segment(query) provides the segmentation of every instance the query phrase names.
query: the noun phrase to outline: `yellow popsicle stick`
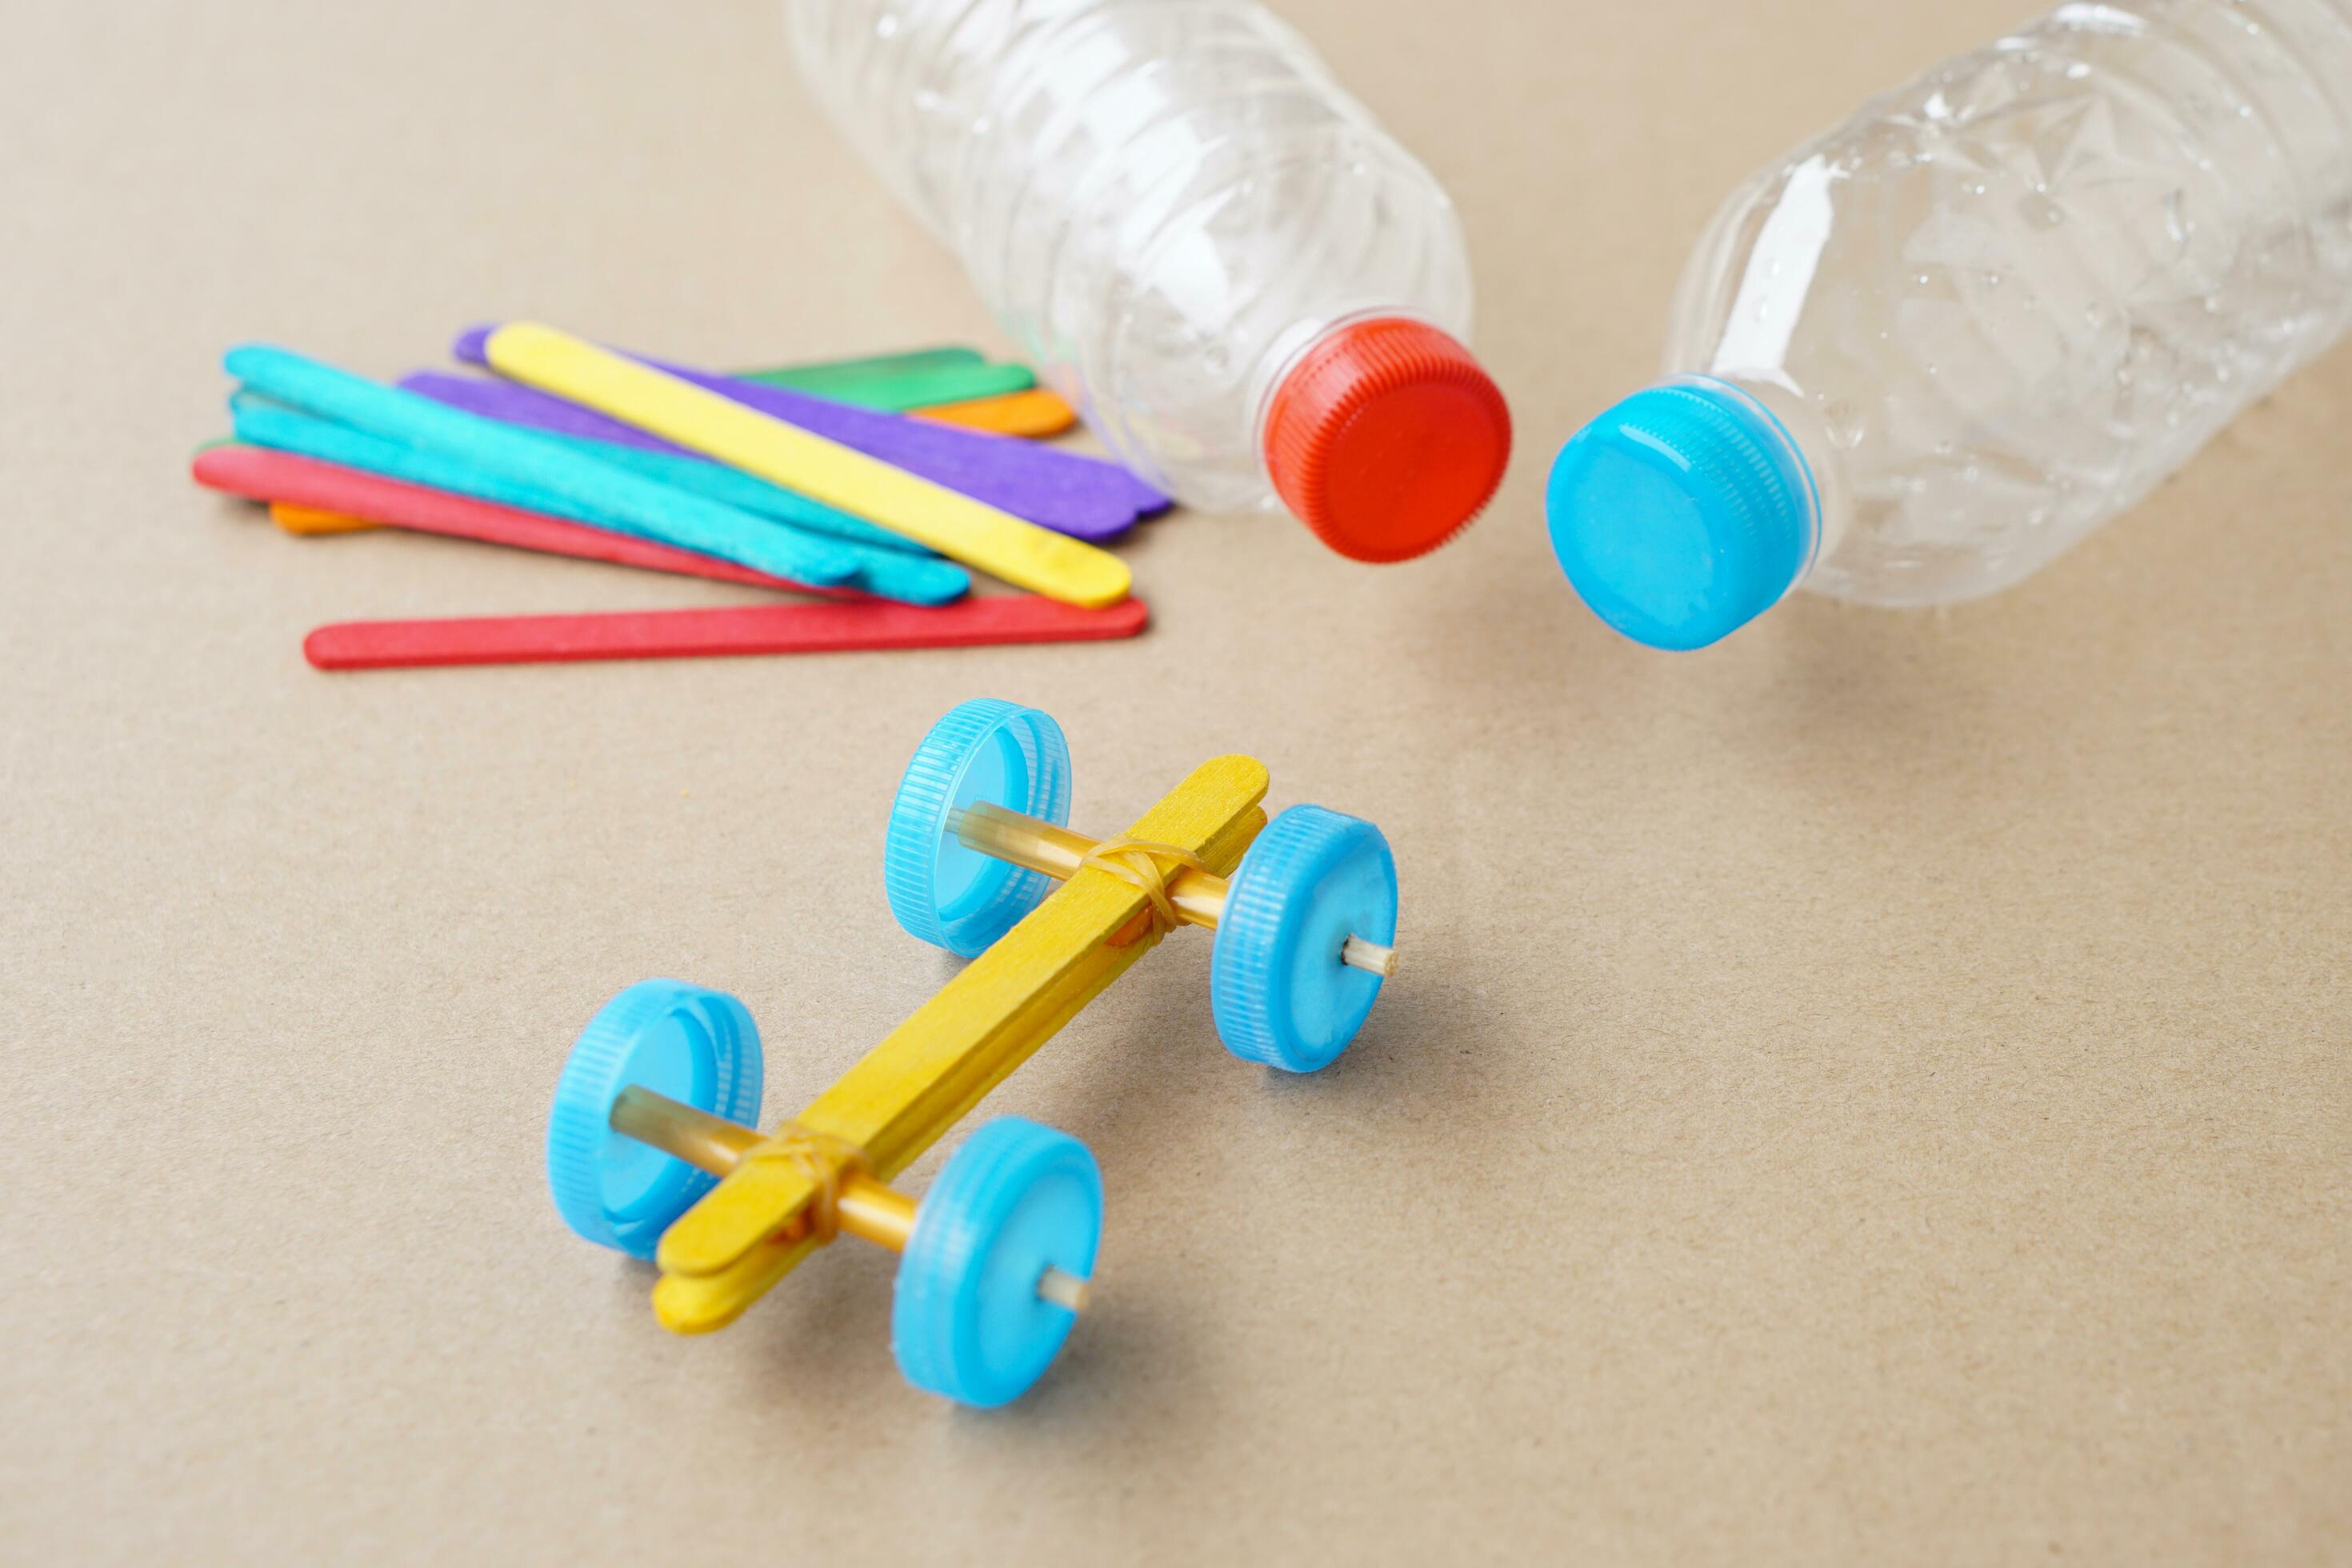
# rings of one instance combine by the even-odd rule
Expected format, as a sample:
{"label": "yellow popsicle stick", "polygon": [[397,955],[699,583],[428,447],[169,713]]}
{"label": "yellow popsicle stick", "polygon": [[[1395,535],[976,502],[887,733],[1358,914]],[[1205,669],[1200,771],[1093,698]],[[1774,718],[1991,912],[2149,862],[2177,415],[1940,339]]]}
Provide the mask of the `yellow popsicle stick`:
{"label": "yellow popsicle stick", "polygon": [[537,323],[514,323],[491,333],[485,347],[489,364],[504,374],[875,522],[1015,585],[1073,605],[1099,608],[1126,599],[1132,577],[1123,561],[1089,544],[1050,531],[673,376]]}
{"label": "yellow popsicle stick", "polygon": [[328,510],[282,501],[270,503],[269,515],[273,522],[287,533],[308,536],[338,534],[375,529],[381,525],[373,521]]}
{"label": "yellow popsicle stick", "polygon": [[[888,1181],[950,1130],[992,1088],[1159,941],[1155,930],[1119,948],[1108,942],[1131,928],[1149,903],[1141,889],[1108,873],[1088,868],[1073,876],[1006,936],[970,964],[794,1120],[803,1129],[845,1139],[866,1152],[877,1180]],[[785,1236],[815,1194],[815,1183],[789,1163],[767,1162],[737,1168],[663,1235],[658,1258],[665,1273],[653,1295],[663,1325],[680,1332],[708,1331],[731,1321],[814,1249],[814,1242]],[[1191,849],[1221,875],[1231,873],[1266,820],[1260,805],[1269,780],[1263,763],[1244,756],[1205,763],[1133,826],[1129,836]]]}
{"label": "yellow popsicle stick", "polygon": [[[722,1178],[747,1161],[782,1152],[777,1144],[752,1130],[635,1084],[625,1088],[611,1107],[611,1130]],[[919,1202],[855,1169],[844,1171],[835,1194],[834,1215],[840,1235],[852,1236],[903,1255],[911,1244],[919,1208]],[[1035,1281],[1036,1296],[1076,1313],[1085,1311],[1090,1294],[1087,1279],[1049,1264]]]}

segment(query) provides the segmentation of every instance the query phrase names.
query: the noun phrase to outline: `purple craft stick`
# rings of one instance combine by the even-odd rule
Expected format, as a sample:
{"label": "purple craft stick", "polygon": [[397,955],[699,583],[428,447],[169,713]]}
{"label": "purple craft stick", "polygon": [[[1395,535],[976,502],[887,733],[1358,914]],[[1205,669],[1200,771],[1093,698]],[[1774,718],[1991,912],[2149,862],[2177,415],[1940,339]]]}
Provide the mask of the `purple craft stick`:
{"label": "purple craft stick", "polygon": [[701,456],[594,411],[517,383],[436,371],[419,371],[402,377],[399,386],[477,415],[568,436],[593,439],[676,457],[697,458]]}
{"label": "purple craft stick", "polygon": [[[1111,538],[1171,505],[1169,499],[1114,463],[1044,447],[1031,442],[849,406],[805,394],[707,374],[646,356],[631,355],[650,366],[1050,529],[1089,541]],[[412,389],[488,416],[672,452],[680,448],[604,416],[515,384],[426,374],[403,383]],[[488,328],[477,328],[457,339],[456,356],[468,363],[486,364]]]}

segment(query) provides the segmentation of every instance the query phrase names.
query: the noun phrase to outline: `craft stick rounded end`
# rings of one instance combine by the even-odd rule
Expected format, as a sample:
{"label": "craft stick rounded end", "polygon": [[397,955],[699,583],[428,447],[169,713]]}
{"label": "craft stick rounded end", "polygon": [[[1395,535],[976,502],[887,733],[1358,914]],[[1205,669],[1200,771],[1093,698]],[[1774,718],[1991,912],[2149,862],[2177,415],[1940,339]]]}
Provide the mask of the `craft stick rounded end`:
{"label": "craft stick rounded end", "polygon": [[1045,587],[1040,589],[1050,596],[1066,597],[1067,601],[1085,608],[1108,609],[1126,602],[1132,595],[1132,574],[1124,562],[1105,553],[1100,566],[1089,562],[1087,570],[1071,574],[1062,594]]}

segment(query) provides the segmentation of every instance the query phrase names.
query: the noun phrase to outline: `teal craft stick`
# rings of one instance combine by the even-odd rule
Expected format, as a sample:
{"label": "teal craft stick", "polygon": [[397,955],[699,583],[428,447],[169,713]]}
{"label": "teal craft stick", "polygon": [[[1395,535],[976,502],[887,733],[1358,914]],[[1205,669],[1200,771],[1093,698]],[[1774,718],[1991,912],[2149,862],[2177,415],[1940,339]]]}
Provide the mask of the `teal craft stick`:
{"label": "teal craft stick", "polygon": [[936,552],[910,539],[737,469],[703,459],[629,447],[546,430],[541,437],[641,476],[762,517],[865,546],[936,559]]}
{"label": "teal craft stick", "polygon": [[[247,391],[231,398],[230,406],[237,439],[402,481],[695,549],[699,547],[636,526],[612,508],[547,492],[436,453],[420,450],[312,416]],[[885,597],[918,605],[936,605],[960,598],[971,588],[969,573],[949,562],[827,541],[816,542],[850,558],[853,574],[841,580]],[[761,517],[743,516],[739,530],[755,548],[762,533],[791,534],[790,525]],[[786,576],[793,574],[738,552],[720,557]]]}
{"label": "teal craft stick", "polygon": [[824,585],[848,584],[857,574],[860,559],[845,545],[809,536],[582,456],[522,431],[443,405],[415,394],[382,385],[272,346],[248,345],[231,350],[223,362],[228,374],[257,394],[402,447],[447,459],[521,486],[537,494],[597,510],[610,526],[793,579]]}
{"label": "teal craft stick", "polygon": [[238,392],[229,401],[236,439],[433,489],[465,494],[482,500],[609,528],[618,528],[599,508],[566,505],[562,500],[440,456],[416,450],[313,416],[248,392]]}

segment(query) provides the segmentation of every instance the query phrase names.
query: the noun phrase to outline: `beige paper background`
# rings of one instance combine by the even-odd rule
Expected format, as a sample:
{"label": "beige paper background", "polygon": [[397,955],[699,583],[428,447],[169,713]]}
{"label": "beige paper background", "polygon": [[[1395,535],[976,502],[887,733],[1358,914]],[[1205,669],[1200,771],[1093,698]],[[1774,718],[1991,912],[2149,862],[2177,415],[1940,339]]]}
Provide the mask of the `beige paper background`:
{"label": "beige paper background", "polygon": [[[1712,205],[1748,170],[1876,89],[2018,19],[2015,0],[1286,1],[1334,65],[1457,194],[1480,266],[1483,352],[1515,403],[1521,457],[1493,515],[1440,558],[1402,570],[1351,568],[1285,521],[1176,515],[1129,550],[1158,629],[1129,646],[327,677],[300,662],[300,634],[337,617],[739,602],[718,587],[393,536],[296,542],[184,479],[189,448],[223,427],[221,350],[266,337],[382,375],[431,360],[461,323],[520,312],[706,363],[997,339],[951,266],[821,125],[793,83],[772,5],[10,3],[0,58],[0,464],[8,540],[0,689],[0,1181],[13,1230],[0,1278],[0,1557],[84,1560],[1447,1561],[2344,1561],[2352,1554],[2350,952],[2352,948],[2352,360],[2339,352],[2260,407],[2158,498],[2021,589],[1945,614],[1870,614],[1805,600],[1703,656],[1647,654],[1606,635],[1564,589],[1540,536],[1539,482],[1559,438],[1651,370],[1673,275]],[[682,1342],[651,1321],[645,1274],[571,1237],[543,1192],[541,1117],[570,1036],[609,992],[654,973],[738,990],[768,1034],[771,1118],[799,1106],[931,991],[948,966],[891,925],[877,867],[890,789],[926,723],[976,693],[1037,701],[1071,731],[1081,823],[1117,826],[1214,752],[1264,756],[1280,804],[1316,800],[1381,822],[1406,878],[1408,967],[1355,1052],[1313,1081],[1271,1081],[1216,1045],[1202,937],[1173,942],[1022,1070],[992,1103],[1068,1128],[1099,1152],[1113,1198],[1101,1303],[1045,1385],[1008,1414],[958,1414],[903,1386],[887,1352],[888,1260],[850,1246],[817,1260],[726,1335]]]}

